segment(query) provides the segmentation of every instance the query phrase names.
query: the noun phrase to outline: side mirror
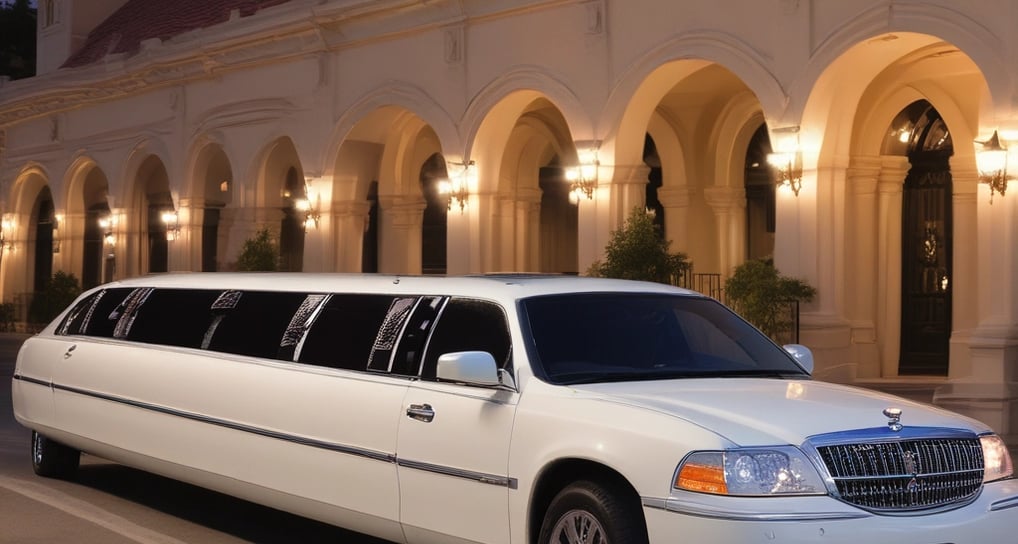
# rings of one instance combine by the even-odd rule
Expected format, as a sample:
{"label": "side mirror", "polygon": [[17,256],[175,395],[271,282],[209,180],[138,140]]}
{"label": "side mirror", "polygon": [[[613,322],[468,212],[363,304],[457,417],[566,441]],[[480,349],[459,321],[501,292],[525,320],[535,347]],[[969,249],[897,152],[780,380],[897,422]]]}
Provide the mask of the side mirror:
{"label": "side mirror", "polygon": [[812,351],[807,347],[800,344],[789,344],[782,346],[793,358],[808,374],[812,375],[814,368],[814,361]]}
{"label": "side mirror", "polygon": [[496,361],[490,353],[479,351],[467,351],[442,354],[438,359],[437,364],[436,375],[439,380],[489,387],[501,385]]}

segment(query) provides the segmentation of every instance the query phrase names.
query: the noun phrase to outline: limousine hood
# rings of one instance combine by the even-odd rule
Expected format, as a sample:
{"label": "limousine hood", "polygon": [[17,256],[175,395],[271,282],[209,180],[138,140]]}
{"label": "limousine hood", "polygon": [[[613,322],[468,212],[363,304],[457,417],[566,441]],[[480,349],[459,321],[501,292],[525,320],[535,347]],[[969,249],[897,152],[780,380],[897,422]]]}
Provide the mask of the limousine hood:
{"label": "limousine hood", "polygon": [[991,430],[981,423],[931,406],[868,390],[811,380],[719,378],[600,384],[573,386],[574,391],[589,394],[603,401],[670,414],[712,431],[738,445],[756,445],[801,444],[810,436],[848,430],[886,427],[888,419],[882,412],[887,408],[902,409],[901,423],[907,426],[962,428],[981,433]]}

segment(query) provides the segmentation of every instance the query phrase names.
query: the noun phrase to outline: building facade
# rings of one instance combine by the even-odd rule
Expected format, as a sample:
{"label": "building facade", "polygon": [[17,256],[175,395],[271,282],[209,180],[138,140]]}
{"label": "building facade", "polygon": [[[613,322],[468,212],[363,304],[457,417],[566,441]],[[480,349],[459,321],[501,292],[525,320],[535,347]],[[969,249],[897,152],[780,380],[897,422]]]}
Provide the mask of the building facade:
{"label": "building facade", "polygon": [[1018,239],[1018,197],[977,170],[977,150],[996,133],[1003,148],[1018,138],[1018,5],[1007,0],[930,1],[708,0],[239,0],[158,2],[149,0],[47,0],[39,2],[38,76],[0,83],[0,205],[3,211],[0,299],[25,301],[57,270],[74,274],[85,285],[156,272],[232,270],[244,242],[266,228],[279,244],[282,268],[299,271],[418,273],[550,272],[585,273],[630,212],[652,208],[674,250],[688,253],[696,272],[724,278],[749,258],[771,257],[782,274],[803,278],[819,290],[815,300],[802,308],[800,341],[814,350],[821,379],[878,386],[928,388],[935,403],[981,418],[1018,444]]}

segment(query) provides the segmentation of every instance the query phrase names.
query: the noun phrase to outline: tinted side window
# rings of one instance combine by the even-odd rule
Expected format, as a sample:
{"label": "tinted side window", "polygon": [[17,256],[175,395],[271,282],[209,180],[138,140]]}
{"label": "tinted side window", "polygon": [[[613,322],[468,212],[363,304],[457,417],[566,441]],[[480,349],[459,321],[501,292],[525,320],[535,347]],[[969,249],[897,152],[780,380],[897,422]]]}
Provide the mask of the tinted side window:
{"label": "tinted side window", "polygon": [[194,348],[199,348],[212,319],[211,306],[221,292],[214,290],[157,289],[148,295],[144,305],[138,308],[132,325],[127,333],[127,338],[131,341]]}
{"label": "tinted side window", "polygon": [[286,330],[294,315],[306,299],[306,293],[288,292],[231,291],[220,294],[216,301],[212,303],[213,320],[204,339],[202,346],[210,350],[266,358],[277,358]]}
{"label": "tinted side window", "polygon": [[436,319],[442,310],[446,298],[437,296],[421,297],[413,310],[413,314],[409,319],[399,342],[399,346],[395,354],[390,372],[395,374],[416,376],[420,373],[422,357],[428,338]]}
{"label": "tinted side window", "polygon": [[411,313],[417,301],[417,297],[399,297],[393,299],[374,340],[368,362],[368,370],[386,372],[390,371],[390,364],[395,346],[403,330],[404,324]]}
{"label": "tinted side window", "polygon": [[446,353],[464,351],[484,351],[492,354],[500,368],[511,370],[511,341],[506,316],[501,307],[489,302],[470,299],[453,298],[446,305],[437,323],[429,341],[421,374],[423,378],[435,379],[438,357]]}
{"label": "tinted side window", "polygon": [[380,295],[337,294],[331,296],[315,319],[299,350],[298,362],[328,367],[363,371],[367,368],[373,345],[395,297]]}
{"label": "tinted side window", "polygon": [[87,317],[89,313],[98,300],[106,294],[105,290],[94,293],[79,301],[73,306],[57,329],[57,334],[62,335],[72,335],[83,334]]}
{"label": "tinted side window", "polygon": [[65,319],[64,323],[58,328],[58,334],[65,335],[83,335],[103,337],[113,337],[115,328],[126,306],[126,301],[134,290],[130,288],[114,288],[100,291],[84,299],[74,306]]}

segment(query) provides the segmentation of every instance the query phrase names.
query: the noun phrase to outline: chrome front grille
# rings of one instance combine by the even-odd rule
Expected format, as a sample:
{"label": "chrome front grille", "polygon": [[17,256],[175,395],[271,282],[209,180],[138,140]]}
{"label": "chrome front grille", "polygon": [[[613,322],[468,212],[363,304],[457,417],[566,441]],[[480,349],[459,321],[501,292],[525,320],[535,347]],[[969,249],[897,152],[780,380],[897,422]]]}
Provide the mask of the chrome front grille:
{"label": "chrome front grille", "polygon": [[816,449],[834,480],[841,499],[849,503],[869,509],[889,511],[904,511],[940,507],[963,501],[975,495],[982,485],[984,467],[981,444],[978,438],[952,438],[948,439],[922,439],[885,442],[844,444],[821,446]]}

